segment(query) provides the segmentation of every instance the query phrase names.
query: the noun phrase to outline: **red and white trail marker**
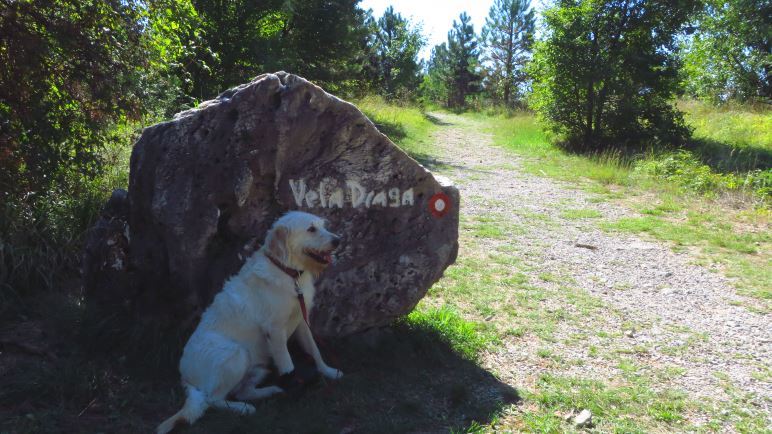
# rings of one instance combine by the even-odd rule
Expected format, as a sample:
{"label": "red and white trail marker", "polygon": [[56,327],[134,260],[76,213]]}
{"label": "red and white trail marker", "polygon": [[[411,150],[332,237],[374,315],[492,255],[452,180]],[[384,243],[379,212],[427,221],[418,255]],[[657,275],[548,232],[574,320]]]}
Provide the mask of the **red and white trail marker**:
{"label": "red and white trail marker", "polygon": [[433,215],[438,218],[443,217],[450,209],[452,205],[450,199],[446,194],[442,193],[438,193],[429,198],[429,209],[432,214]]}

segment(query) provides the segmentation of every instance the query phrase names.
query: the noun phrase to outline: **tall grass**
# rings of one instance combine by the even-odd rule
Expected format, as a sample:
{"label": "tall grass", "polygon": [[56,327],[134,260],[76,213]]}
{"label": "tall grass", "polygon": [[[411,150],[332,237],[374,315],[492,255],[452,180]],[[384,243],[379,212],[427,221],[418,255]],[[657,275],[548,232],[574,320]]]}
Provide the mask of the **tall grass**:
{"label": "tall grass", "polygon": [[758,107],[728,103],[721,106],[717,106],[695,100],[681,100],[677,105],[684,113],[688,124],[694,129],[693,134],[694,143],[690,148],[696,152],[708,163],[719,171],[745,171],[772,167],[772,111],[767,107]]}
{"label": "tall grass", "polygon": [[534,174],[552,177],[570,182],[579,182],[585,178],[600,182],[605,185],[611,184],[626,185],[631,181],[631,161],[617,152],[608,152],[591,155],[580,155],[567,153],[552,143],[551,138],[544,130],[532,113],[520,112],[507,116],[483,117],[484,115],[474,115],[479,119],[484,119],[494,137],[494,142],[498,145],[514,151],[529,158],[522,163],[525,169]]}
{"label": "tall grass", "polygon": [[101,207],[114,188],[126,187],[128,182],[128,164],[131,146],[136,134],[136,125],[117,125],[114,134],[121,137],[120,144],[102,150],[102,171],[95,177],[76,172],[67,174],[63,182],[43,191],[29,192],[25,197],[10,197],[0,205],[0,303],[0,315],[21,306],[25,297],[44,291],[60,288],[68,278],[76,277],[84,236],[97,217]]}
{"label": "tall grass", "polygon": [[426,115],[418,106],[406,103],[402,104],[387,103],[381,96],[368,96],[354,102],[363,113],[375,123],[376,127],[407,153],[420,161],[428,158],[434,149],[431,140],[431,133],[436,127],[431,118]]}

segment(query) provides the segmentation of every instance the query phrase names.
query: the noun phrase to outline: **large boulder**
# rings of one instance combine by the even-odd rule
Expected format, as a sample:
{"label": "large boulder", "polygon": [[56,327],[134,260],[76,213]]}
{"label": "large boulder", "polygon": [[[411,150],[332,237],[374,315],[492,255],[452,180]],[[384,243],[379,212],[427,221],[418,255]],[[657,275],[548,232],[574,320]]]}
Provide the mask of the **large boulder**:
{"label": "large boulder", "polygon": [[[282,72],[260,76],[168,121],[146,128],[132,151],[127,204],[120,205],[128,214],[128,228],[122,227],[123,220],[110,215],[111,225],[101,221],[91,235],[86,260],[87,294],[97,302],[126,307],[140,317],[183,327],[191,326],[226,280],[259,245],[272,222],[288,210],[302,210],[328,218],[332,230],[343,235],[344,241],[336,256],[336,263],[321,275],[311,325],[318,335],[338,336],[386,324],[411,310],[458,254],[458,189],[433,177],[431,173],[388,140],[355,106],[337,98],[299,77]],[[127,245],[123,256],[114,249]],[[110,243],[100,250],[100,242]]]}

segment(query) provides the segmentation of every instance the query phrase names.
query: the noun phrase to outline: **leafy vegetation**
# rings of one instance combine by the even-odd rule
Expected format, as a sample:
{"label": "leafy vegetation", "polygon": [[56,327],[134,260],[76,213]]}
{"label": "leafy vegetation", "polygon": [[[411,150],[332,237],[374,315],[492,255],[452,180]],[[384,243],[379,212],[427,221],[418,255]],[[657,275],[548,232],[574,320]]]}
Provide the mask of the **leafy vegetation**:
{"label": "leafy vegetation", "polygon": [[703,8],[696,17],[696,32],[686,37],[683,43],[684,49],[682,74],[688,94],[716,102],[724,102],[728,100],[752,101],[772,98],[772,48],[769,35],[772,34],[772,6],[769,2],[750,0],[737,0],[727,1],[709,0],[704,2]]}
{"label": "leafy vegetation", "polygon": [[568,146],[585,151],[655,144],[674,146],[682,143],[689,134],[679,114],[670,103],[677,89],[677,65],[673,56],[676,35],[688,20],[697,2],[624,1],[618,2],[584,1],[564,1],[544,13],[546,37],[536,44],[530,72],[534,79],[534,90],[531,99],[534,108],[542,117],[552,131],[560,135]]}

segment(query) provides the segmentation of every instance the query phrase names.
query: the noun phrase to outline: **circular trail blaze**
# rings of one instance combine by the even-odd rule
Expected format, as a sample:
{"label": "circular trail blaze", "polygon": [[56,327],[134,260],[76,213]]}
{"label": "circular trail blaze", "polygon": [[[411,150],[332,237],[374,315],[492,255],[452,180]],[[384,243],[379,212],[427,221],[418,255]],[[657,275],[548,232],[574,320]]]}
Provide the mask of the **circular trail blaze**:
{"label": "circular trail blaze", "polygon": [[443,193],[437,193],[430,198],[429,203],[429,209],[432,214],[433,215],[438,218],[443,217],[449,210],[451,206],[451,202],[449,197]]}

